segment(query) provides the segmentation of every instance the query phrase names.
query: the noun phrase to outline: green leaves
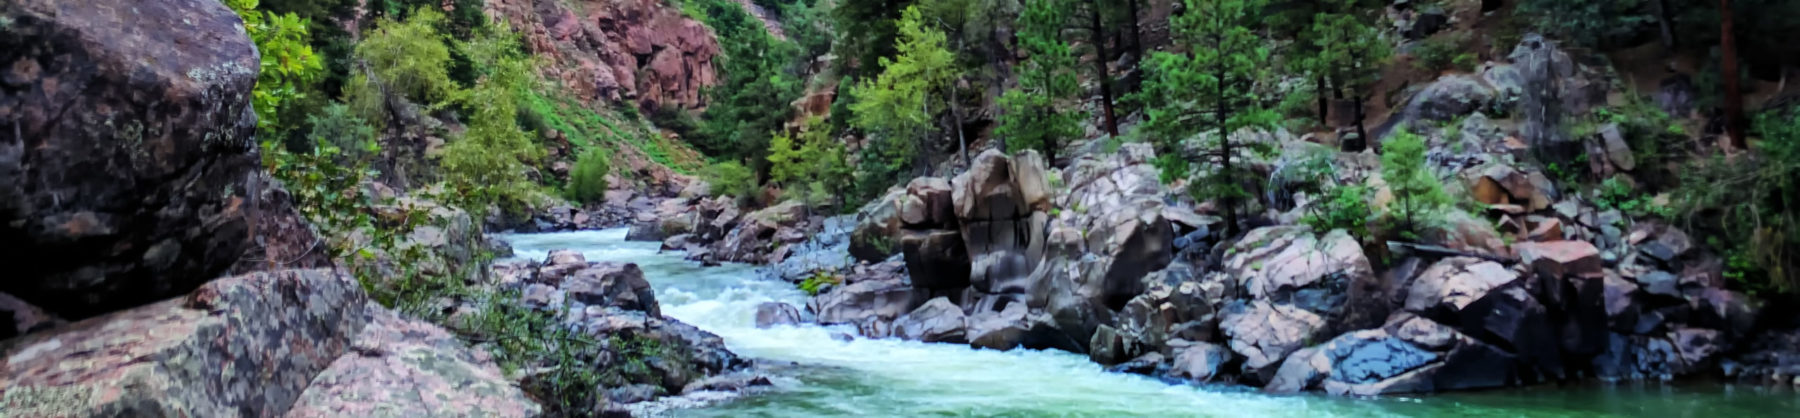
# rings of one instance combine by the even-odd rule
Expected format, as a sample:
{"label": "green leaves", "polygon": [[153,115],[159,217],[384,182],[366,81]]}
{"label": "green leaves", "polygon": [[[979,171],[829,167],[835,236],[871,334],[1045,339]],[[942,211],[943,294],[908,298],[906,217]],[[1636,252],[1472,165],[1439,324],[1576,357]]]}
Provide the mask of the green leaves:
{"label": "green leaves", "polygon": [[776,134],[771,141],[768,157],[771,181],[785,186],[789,192],[799,192],[809,205],[819,206],[831,200],[846,188],[853,173],[846,162],[844,145],[833,140],[828,126],[820,117],[809,118],[797,138],[784,134]]}
{"label": "green leaves", "polygon": [[259,73],[257,84],[252,92],[252,106],[258,117],[258,129],[269,140],[277,138],[289,121],[282,121],[279,116],[283,107],[304,97],[304,88],[317,80],[324,71],[321,59],[309,44],[308,21],[292,13],[278,14],[255,10],[258,5],[257,0],[232,0],[227,4],[243,19],[246,31],[260,53]]}
{"label": "green leaves", "polygon": [[1016,151],[1027,149],[1039,150],[1053,163],[1059,147],[1063,142],[1080,136],[1080,113],[1058,110],[1075,105],[1080,93],[1075,70],[1076,58],[1070,45],[1061,38],[1062,27],[1070,20],[1074,4],[1066,0],[1045,0],[1028,4],[1019,19],[1018,43],[1029,54],[1018,77],[1019,88],[1009,91],[1001,98],[1002,115],[994,135],[1004,138],[1009,149]]}
{"label": "green leaves", "polygon": [[1426,146],[1423,138],[1404,129],[1400,129],[1394,135],[1383,142],[1382,175],[1394,197],[1393,201],[1386,210],[1401,222],[1399,230],[1402,234],[1421,232],[1424,223],[1433,220],[1444,208],[1452,203],[1439,180],[1426,165]]}
{"label": "green leaves", "polygon": [[901,173],[917,157],[919,145],[931,133],[932,121],[938,112],[947,109],[942,100],[930,100],[929,96],[940,95],[960,74],[953,53],[946,48],[946,35],[925,22],[918,7],[910,7],[902,13],[896,47],[898,54],[892,59],[880,59],[883,70],[874,80],[855,85],[851,93],[855,100],[850,107],[853,112],[852,125],[873,137],[863,159],[864,179],[859,179],[871,189],[878,190],[898,181]]}

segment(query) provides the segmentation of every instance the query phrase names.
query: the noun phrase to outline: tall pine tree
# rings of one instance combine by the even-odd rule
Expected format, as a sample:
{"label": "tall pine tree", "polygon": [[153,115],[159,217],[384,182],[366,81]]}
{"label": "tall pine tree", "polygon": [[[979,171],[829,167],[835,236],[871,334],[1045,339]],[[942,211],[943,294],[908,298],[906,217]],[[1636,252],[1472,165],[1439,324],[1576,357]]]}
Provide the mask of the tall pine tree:
{"label": "tall pine tree", "polygon": [[1029,3],[1018,20],[1018,44],[1029,54],[1018,77],[1019,88],[1006,92],[1000,103],[1004,110],[996,135],[1004,139],[1010,150],[1036,149],[1043,153],[1048,161],[1054,162],[1063,141],[1080,135],[1079,113],[1059,111],[1059,105],[1067,107],[1078,98],[1079,88],[1075,73],[1076,60],[1072,47],[1061,38],[1063,26],[1070,18],[1070,3],[1066,0],[1043,0]]}
{"label": "tall pine tree", "polygon": [[[1184,55],[1160,51],[1148,58],[1142,95],[1148,118],[1144,128],[1159,142],[1159,163],[1165,181],[1181,178],[1195,177],[1188,188],[1198,199],[1215,199],[1226,216],[1228,234],[1236,234],[1238,225],[1237,211],[1242,202],[1253,196],[1244,185],[1255,181],[1247,170],[1233,161],[1245,146],[1232,139],[1232,133],[1246,129],[1263,129],[1273,127],[1280,117],[1265,105],[1257,91],[1258,84],[1266,79],[1270,53],[1247,25],[1267,0],[1184,0],[1186,12],[1170,19],[1178,40],[1191,52]],[[1203,133],[1209,133],[1207,143],[1190,148],[1182,142]],[[1194,170],[1193,161],[1216,166]]]}

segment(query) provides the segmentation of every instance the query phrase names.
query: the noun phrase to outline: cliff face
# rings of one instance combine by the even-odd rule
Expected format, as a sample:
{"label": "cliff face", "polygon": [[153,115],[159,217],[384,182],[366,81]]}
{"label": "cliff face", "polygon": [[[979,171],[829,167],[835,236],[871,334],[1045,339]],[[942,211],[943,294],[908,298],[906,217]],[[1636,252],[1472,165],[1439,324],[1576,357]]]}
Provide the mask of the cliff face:
{"label": "cliff face", "polygon": [[719,83],[713,61],[720,55],[720,48],[711,30],[702,23],[686,17],[680,11],[659,0],[494,0],[487,3],[488,14],[503,18],[522,34],[527,48],[551,63],[543,69],[549,77],[557,80],[582,100],[627,100],[646,110],[672,107],[687,110],[701,110],[706,104],[702,90]]}

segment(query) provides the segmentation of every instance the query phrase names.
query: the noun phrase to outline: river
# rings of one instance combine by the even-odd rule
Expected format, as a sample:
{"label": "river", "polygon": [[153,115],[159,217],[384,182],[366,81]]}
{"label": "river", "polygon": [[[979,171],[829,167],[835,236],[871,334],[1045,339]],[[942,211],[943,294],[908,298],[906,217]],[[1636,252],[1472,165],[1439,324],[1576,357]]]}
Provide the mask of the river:
{"label": "river", "polygon": [[804,309],[806,296],[787,282],[761,277],[753,266],[733,265],[706,268],[682,259],[679,253],[658,253],[659,243],[624,241],[625,229],[504,236],[519,257],[542,260],[551,249],[574,249],[591,261],[637,262],[654,287],[665,314],[722,336],[733,351],[770,367],[777,388],[770,392],[701,407],[661,411],[670,416],[719,417],[871,416],[892,417],[935,416],[1098,416],[1360,417],[1369,416],[1727,417],[1794,416],[1800,412],[1800,397],[1791,390],[1741,385],[1695,384],[1581,384],[1415,397],[1343,398],[1318,395],[1268,396],[1243,387],[1178,385],[1140,376],[1108,373],[1082,356],[1065,352],[978,350],[959,345],[861,339],[846,342],[832,337],[848,331],[813,325],[759,329],[753,325],[756,304],[778,300]]}

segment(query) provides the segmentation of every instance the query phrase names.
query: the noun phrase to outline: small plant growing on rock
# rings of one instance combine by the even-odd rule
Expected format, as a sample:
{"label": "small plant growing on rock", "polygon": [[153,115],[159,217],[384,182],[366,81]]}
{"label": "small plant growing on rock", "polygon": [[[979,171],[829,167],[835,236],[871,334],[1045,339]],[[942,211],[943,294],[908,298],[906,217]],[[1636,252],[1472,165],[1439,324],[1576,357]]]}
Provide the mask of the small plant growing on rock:
{"label": "small plant growing on rock", "polygon": [[1324,199],[1316,203],[1302,219],[1302,222],[1312,227],[1315,231],[1324,232],[1342,228],[1360,240],[1368,235],[1368,220],[1374,216],[1367,202],[1367,188],[1362,186],[1339,186],[1326,193]]}
{"label": "small plant growing on rock", "polygon": [[1402,130],[1386,142],[1382,159],[1382,175],[1393,193],[1394,201],[1387,206],[1388,215],[1399,223],[1398,230],[1403,238],[1415,238],[1425,222],[1431,221],[1435,214],[1451,203],[1450,197],[1444,192],[1442,184],[1426,165],[1424,140],[1418,135]]}
{"label": "small plant growing on rock", "polygon": [[798,287],[809,295],[814,296],[818,295],[820,291],[829,286],[841,285],[843,282],[843,277],[834,273],[820,271],[805,279],[799,283]]}

